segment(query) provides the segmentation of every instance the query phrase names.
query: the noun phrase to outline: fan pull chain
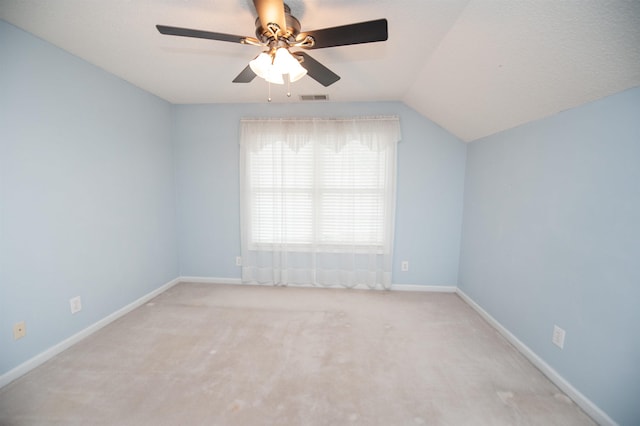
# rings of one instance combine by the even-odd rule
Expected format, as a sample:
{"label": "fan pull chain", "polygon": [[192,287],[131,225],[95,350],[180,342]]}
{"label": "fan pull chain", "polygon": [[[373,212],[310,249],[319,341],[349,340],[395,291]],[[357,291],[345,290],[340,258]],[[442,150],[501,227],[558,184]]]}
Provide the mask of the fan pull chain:
{"label": "fan pull chain", "polygon": [[271,84],[272,83],[268,82],[268,102],[271,102],[272,101],[271,94]]}
{"label": "fan pull chain", "polygon": [[290,86],[290,82],[291,82],[290,78],[287,78],[287,97],[291,97]]}

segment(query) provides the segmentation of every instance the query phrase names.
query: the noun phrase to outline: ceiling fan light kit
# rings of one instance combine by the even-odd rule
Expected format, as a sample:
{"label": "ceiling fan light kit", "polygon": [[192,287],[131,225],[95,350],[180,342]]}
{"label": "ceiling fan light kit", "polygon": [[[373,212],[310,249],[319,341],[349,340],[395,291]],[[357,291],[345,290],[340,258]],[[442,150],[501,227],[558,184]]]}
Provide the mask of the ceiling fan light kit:
{"label": "ceiling fan light kit", "polygon": [[[270,83],[284,84],[286,75],[288,83],[297,81],[307,75],[326,87],[337,81],[341,78],[305,52],[305,50],[383,41],[388,40],[387,19],[380,19],[311,31],[301,32],[300,22],[292,15],[289,7],[280,0],[253,0],[258,16],[256,23],[255,38],[184,28],[156,25],[161,34],[231,42],[262,47],[264,51],[251,61],[247,67],[232,81],[236,83],[249,83],[257,76]],[[301,51],[291,52],[290,48],[301,48]]]}
{"label": "ceiling fan light kit", "polygon": [[281,47],[274,50],[260,53],[254,60],[250,61],[249,65],[251,69],[257,76],[262,78],[271,83],[278,84],[284,84],[284,75],[288,75],[289,82],[294,82],[307,75],[307,70],[301,66],[299,60],[295,58],[286,48]]}

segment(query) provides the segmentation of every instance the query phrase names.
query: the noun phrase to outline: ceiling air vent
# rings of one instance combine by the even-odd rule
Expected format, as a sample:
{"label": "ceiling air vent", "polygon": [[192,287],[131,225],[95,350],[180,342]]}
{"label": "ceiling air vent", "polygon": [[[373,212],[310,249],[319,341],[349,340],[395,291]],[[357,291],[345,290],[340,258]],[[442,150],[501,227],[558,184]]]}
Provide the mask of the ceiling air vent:
{"label": "ceiling air vent", "polygon": [[328,95],[300,95],[300,100],[303,101],[324,101],[328,100]]}

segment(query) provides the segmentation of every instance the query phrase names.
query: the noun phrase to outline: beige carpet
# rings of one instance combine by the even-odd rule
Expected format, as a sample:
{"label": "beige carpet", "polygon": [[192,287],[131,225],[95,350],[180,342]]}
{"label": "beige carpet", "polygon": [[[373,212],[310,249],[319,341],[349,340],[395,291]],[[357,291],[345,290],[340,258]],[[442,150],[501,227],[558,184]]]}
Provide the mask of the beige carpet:
{"label": "beige carpet", "polygon": [[455,294],[362,291],[189,284],[180,284],[86,339],[25,376],[0,390],[0,425],[488,425],[576,425],[595,424],[589,418]]}

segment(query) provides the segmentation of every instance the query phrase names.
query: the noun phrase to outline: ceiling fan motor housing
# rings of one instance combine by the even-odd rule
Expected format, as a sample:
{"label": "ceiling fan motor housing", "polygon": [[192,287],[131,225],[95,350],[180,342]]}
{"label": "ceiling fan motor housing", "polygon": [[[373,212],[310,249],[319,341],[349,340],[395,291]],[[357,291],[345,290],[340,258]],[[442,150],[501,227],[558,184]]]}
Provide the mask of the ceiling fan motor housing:
{"label": "ceiling fan motor housing", "polygon": [[284,3],[286,29],[281,29],[274,23],[275,28],[280,29],[274,37],[274,30],[271,28],[264,28],[261,23],[259,16],[256,20],[255,24],[256,28],[255,33],[257,38],[263,43],[267,44],[276,39],[283,39],[294,42],[301,29],[301,25],[297,18],[291,15],[290,7]]}

